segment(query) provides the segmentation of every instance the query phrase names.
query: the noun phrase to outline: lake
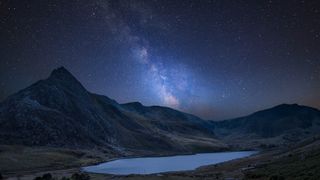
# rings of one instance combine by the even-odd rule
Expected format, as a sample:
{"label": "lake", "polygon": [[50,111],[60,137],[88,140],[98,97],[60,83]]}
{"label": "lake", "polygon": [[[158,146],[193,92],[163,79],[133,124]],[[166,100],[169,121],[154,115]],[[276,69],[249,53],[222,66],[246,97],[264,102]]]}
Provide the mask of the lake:
{"label": "lake", "polygon": [[251,155],[257,153],[257,151],[239,151],[235,152],[225,152],[207,153],[203,153],[191,155],[183,155],[160,157],[150,157],[134,158],[120,159],[103,163],[96,165],[84,167],[81,169],[86,172],[96,173],[111,174],[119,175],[138,174],[149,174],[165,172],[176,171],[193,170],[201,166],[215,164],[235,159],[246,157]]}

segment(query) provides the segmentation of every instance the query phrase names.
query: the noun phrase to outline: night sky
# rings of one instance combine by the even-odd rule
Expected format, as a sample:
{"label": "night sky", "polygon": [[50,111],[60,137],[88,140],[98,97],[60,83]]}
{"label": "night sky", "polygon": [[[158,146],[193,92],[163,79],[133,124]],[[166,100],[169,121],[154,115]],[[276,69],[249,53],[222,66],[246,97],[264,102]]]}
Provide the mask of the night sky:
{"label": "night sky", "polygon": [[155,105],[168,106],[197,115],[203,118],[217,120],[245,115],[283,103],[296,103],[320,108],[320,1],[299,1],[291,0],[265,1],[247,0],[195,1],[179,0],[113,1],[101,0],[83,1],[79,0],[57,1],[40,0],[36,1],[0,1],[0,101],[9,95],[39,80],[47,77],[54,68],[64,66],[91,92],[105,95],[121,103],[138,101],[146,105]]}

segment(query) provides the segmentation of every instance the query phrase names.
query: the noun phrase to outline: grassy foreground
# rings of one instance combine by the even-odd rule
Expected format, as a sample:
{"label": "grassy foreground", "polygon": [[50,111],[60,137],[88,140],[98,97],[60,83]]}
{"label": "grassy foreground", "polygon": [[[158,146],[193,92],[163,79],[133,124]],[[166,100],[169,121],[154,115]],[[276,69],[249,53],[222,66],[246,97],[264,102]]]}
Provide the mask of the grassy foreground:
{"label": "grassy foreground", "polygon": [[[88,173],[90,179],[97,180],[113,179],[138,180],[142,179],[153,180],[162,180],[167,179],[171,180],[198,179],[244,179],[255,180],[259,179],[266,180],[301,179],[315,180],[320,178],[320,139],[315,139],[302,143],[292,147],[271,149],[250,157],[238,159],[219,164],[201,167],[193,171],[175,172],[147,175],[135,175],[119,176]],[[33,179],[41,176],[45,173],[50,173],[54,178],[59,180],[63,177],[72,177],[73,174],[80,173],[79,167],[99,161],[103,160],[102,157],[106,155],[92,152],[68,150],[40,148],[34,149],[24,147],[20,148],[15,147],[1,146],[0,157],[0,167],[5,177],[10,177],[10,179]],[[50,170],[51,169],[62,169],[60,170]]]}
{"label": "grassy foreground", "polygon": [[91,151],[85,150],[75,150],[59,148],[35,147],[16,146],[0,145],[0,172],[4,177],[13,176],[19,176],[52,170],[66,169],[84,166],[85,165],[103,161],[108,160],[109,156],[98,151],[92,150]]}

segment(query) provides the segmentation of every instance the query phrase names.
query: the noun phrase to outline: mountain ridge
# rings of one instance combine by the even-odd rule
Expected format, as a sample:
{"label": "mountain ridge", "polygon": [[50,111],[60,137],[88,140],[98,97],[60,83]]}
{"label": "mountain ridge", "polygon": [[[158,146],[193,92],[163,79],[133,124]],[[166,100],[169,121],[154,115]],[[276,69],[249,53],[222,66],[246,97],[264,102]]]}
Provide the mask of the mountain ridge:
{"label": "mountain ridge", "polygon": [[[247,116],[216,122],[211,121],[214,127],[214,130],[218,138],[232,146],[243,146],[244,143],[248,147],[252,147],[269,145],[274,146],[291,144],[299,141],[319,134],[320,130],[320,111],[316,108],[295,104],[282,104],[253,113]],[[250,145],[245,143],[253,143]]]}
{"label": "mountain ridge", "polygon": [[47,79],[40,80],[26,88],[10,96],[0,103],[0,144],[18,144],[32,146],[46,146],[80,148],[103,148],[109,151],[115,151],[122,154],[173,153],[188,153],[204,151],[212,151],[228,148],[225,144],[216,139],[211,127],[210,129],[211,124],[201,118],[166,107],[154,106],[147,107],[138,102],[120,104],[106,96],[95,94],[87,91],[77,79],[67,70],[63,66],[54,70]]}

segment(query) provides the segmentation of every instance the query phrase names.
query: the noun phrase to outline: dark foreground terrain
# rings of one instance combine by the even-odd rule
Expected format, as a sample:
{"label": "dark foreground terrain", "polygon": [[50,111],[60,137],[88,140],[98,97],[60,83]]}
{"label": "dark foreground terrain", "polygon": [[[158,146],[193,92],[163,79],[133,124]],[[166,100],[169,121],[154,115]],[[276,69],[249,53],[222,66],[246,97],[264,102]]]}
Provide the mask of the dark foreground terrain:
{"label": "dark foreground terrain", "polygon": [[[132,180],[145,179],[150,180],[173,179],[251,179],[274,179],[272,180],[281,179],[306,179],[315,180],[320,178],[320,137],[315,137],[306,140],[294,146],[279,149],[277,148],[265,150],[258,154],[250,157],[235,160],[219,164],[201,167],[193,171],[177,172],[148,175],[136,175],[120,176],[96,174],[87,174],[90,179],[125,179]],[[82,174],[80,168],[66,168],[62,170],[49,171],[38,168],[38,172],[20,172],[20,175],[16,174],[4,174],[3,177],[11,179],[33,179],[44,174],[49,173],[55,178],[58,179],[65,177],[71,177],[76,173]],[[83,157],[74,162],[82,163],[93,162],[93,158],[89,160]],[[71,159],[64,158],[65,163],[73,161]]]}

